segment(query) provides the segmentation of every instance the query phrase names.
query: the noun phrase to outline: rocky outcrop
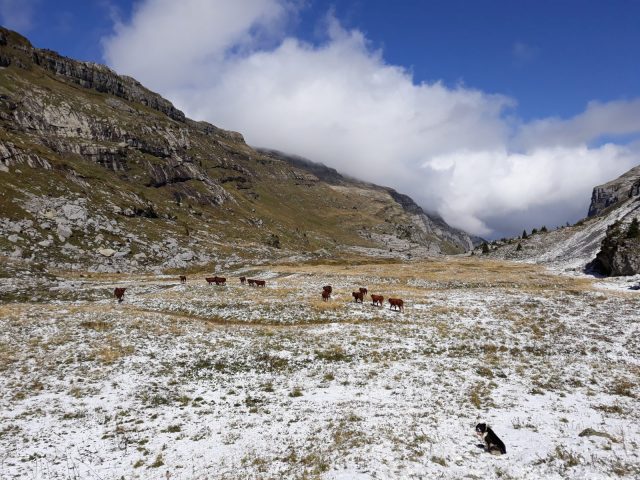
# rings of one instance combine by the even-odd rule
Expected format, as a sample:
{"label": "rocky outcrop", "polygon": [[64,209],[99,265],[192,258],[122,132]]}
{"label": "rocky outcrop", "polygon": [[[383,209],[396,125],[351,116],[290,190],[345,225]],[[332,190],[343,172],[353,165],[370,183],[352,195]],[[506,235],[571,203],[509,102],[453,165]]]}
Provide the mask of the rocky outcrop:
{"label": "rocky outcrop", "polygon": [[24,164],[32,168],[41,168],[49,171],[52,167],[47,160],[32,152],[26,152],[11,142],[0,142],[0,171],[8,171],[8,167],[12,166],[16,166]]}
{"label": "rocky outcrop", "polygon": [[32,64],[42,68],[70,82],[81,86],[136,102],[163,113],[175,120],[181,122],[185,121],[185,114],[174,107],[171,103],[159,95],[148,90],[133,78],[118,75],[106,66],[88,62],[82,62],[70,59],[50,50],[34,48],[28,40],[15,32],[0,27],[0,64],[5,67],[14,64],[24,68],[30,68]]}
{"label": "rocky outcrop", "polygon": [[601,214],[604,210],[628,199],[632,197],[640,195],[640,166],[636,166],[616,179],[599,186],[594,187],[588,213],[588,217],[592,217]]}
{"label": "rocky outcrop", "polygon": [[610,276],[628,276],[635,275],[640,273],[640,232],[638,232],[638,217],[634,217],[635,221],[635,228],[632,227],[632,223],[628,222],[617,222],[609,226],[607,230],[606,235],[601,244],[601,248],[596,257],[589,267],[599,273]]}
{"label": "rocky outcrop", "polygon": [[428,214],[419,206],[415,202],[411,197],[400,193],[392,189],[388,189],[389,193],[393,199],[397,201],[406,212],[414,216],[414,223],[424,234],[438,237],[443,239],[465,252],[473,249],[473,242],[467,233],[452,227],[445,222],[440,216],[433,214]]}

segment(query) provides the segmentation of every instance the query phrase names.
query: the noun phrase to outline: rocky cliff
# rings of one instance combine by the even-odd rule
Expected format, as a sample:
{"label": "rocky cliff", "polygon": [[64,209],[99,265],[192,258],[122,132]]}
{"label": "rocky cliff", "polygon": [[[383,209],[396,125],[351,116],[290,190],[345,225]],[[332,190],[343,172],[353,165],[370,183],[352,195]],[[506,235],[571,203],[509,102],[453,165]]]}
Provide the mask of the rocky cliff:
{"label": "rocky cliff", "polygon": [[14,32],[0,28],[0,256],[62,268],[107,271],[187,267],[191,265],[215,264],[218,269],[237,262],[367,255],[402,258],[462,252],[469,247],[467,235],[449,228],[444,222],[428,218],[403,197],[388,188],[367,184],[313,166],[294,162],[248,147],[240,133],[226,131],[207,123],[190,120],[170,103],[133,79],[120,76],[105,66],[76,61],[32,46],[27,39]]}
{"label": "rocky cliff", "polygon": [[599,186],[594,187],[590,205],[588,212],[588,217],[592,217],[603,213],[607,208],[614,207],[632,197],[640,196],[640,165],[630,170],[616,179]]}

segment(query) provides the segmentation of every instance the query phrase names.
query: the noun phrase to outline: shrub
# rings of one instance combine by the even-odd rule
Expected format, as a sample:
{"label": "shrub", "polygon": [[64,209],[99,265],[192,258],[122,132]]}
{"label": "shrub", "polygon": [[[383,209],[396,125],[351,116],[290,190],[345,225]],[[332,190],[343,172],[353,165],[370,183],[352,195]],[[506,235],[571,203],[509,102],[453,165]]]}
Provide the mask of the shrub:
{"label": "shrub", "polygon": [[292,390],[289,394],[289,396],[295,398],[295,397],[299,397],[303,395],[302,390],[300,387],[297,386],[292,389]]}

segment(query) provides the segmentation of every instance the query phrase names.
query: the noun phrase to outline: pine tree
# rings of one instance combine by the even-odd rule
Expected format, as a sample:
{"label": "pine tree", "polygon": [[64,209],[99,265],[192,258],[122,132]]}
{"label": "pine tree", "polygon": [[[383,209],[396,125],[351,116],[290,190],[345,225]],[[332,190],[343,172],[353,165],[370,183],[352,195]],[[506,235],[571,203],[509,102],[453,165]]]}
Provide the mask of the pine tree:
{"label": "pine tree", "polygon": [[516,251],[520,251],[522,250],[522,246],[521,243],[518,243],[517,248],[516,246]]}
{"label": "pine tree", "polygon": [[549,231],[548,230],[546,226],[542,226],[540,230],[541,233],[545,233]]}
{"label": "pine tree", "polygon": [[523,232],[521,238],[524,239],[528,238],[528,236],[526,230],[527,229],[523,230]]}
{"label": "pine tree", "polygon": [[640,237],[640,226],[637,218],[634,218],[630,224],[629,228],[627,231],[626,237],[629,238],[633,238]]}
{"label": "pine tree", "polygon": [[531,232],[531,235],[533,235],[539,232],[538,231],[536,228],[533,228]]}
{"label": "pine tree", "polygon": [[490,252],[488,244],[486,242],[482,244],[482,253],[485,254],[489,253]]}

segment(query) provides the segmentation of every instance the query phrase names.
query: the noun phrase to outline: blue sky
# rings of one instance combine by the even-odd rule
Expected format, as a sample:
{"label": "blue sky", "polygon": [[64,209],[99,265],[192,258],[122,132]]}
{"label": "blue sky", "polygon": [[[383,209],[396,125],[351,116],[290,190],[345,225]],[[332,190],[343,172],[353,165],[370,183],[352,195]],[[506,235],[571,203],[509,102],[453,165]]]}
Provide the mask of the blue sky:
{"label": "blue sky", "polygon": [[167,97],[188,115],[243,134],[249,144],[280,149],[319,161],[359,178],[397,188],[459,228],[490,238],[518,234],[525,228],[560,225],[580,219],[586,214],[592,187],[620,175],[640,161],[640,1],[539,0],[535,1],[419,1],[343,0],[335,3],[316,0],[137,0],[0,0],[1,23],[26,35],[37,47],[54,49],[67,56],[104,63]]}

